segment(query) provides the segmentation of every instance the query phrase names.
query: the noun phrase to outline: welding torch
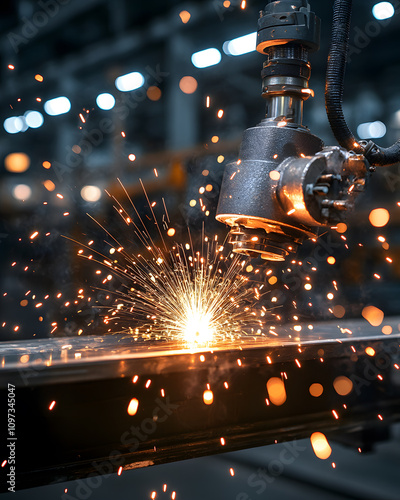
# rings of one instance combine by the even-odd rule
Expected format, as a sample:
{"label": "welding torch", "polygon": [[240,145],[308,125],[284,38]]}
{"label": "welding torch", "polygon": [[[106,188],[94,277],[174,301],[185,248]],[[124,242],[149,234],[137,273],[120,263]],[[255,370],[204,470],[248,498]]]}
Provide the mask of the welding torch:
{"label": "welding torch", "polygon": [[369,178],[375,167],[390,165],[400,161],[400,140],[388,149],[381,148],[371,141],[357,141],[347,125],[342,108],[345,69],[348,51],[352,0],[335,0],[331,46],[328,59],[325,96],[327,115],[333,132],[340,146],[325,146],[320,138],[313,134],[303,124],[303,105],[314,94],[309,85],[311,73],[309,54],[319,49],[321,22],[311,8],[308,0],[271,0],[260,13],[257,35],[257,51],[266,56],[262,71],[262,95],[266,102],[266,116],[257,126],[247,129],[244,133],[238,160],[226,165],[221,187],[216,219],[230,226],[229,241],[233,247],[233,252],[272,261],[283,261],[307,239],[316,237],[320,227],[332,227],[345,220],[346,214],[353,209],[356,198],[365,190]]}

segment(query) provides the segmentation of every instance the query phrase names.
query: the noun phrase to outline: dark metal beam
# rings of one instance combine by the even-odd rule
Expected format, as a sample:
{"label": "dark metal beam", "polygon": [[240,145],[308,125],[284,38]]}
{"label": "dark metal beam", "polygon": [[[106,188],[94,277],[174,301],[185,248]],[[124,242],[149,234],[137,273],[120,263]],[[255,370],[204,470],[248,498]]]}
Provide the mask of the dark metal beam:
{"label": "dark metal beam", "polygon": [[[349,433],[386,426],[400,418],[399,334],[388,336],[379,335],[379,330],[355,321],[343,323],[341,332],[334,323],[315,327],[312,337],[301,342],[290,340],[288,335],[298,336],[290,328],[269,339],[245,339],[229,346],[216,346],[213,350],[185,349],[178,343],[141,343],[120,335],[96,337],[52,339],[2,344],[0,352],[0,369],[1,404],[5,406],[10,385],[15,386],[16,404],[16,447],[18,458],[17,489],[79,478],[92,474],[116,472],[120,468],[129,469],[306,437],[316,431]],[[283,380],[287,399],[279,405],[267,390],[266,383],[273,377]],[[333,383],[338,376],[350,378],[354,389],[345,397],[336,391]],[[314,397],[308,392],[312,383],[322,384],[324,391],[320,397]],[[202,398],[208,383],[215,399],[211,405],[205,405]],[[126,410],[132,397],[139,401],[137,413],[131,417]],[[2,428],[7,430],[6,408],[1,407]],[[1,445],[12,442],[3,432]],[[387,321],[397,331],[399,320]]]}

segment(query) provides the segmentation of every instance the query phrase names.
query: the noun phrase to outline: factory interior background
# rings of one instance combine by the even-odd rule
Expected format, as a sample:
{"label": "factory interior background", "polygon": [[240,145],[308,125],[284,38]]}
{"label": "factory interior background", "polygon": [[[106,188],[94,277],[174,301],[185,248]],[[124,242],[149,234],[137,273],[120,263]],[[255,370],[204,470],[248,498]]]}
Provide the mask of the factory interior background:
{"label": "factory interior background", "polygon": [[[214,219],[225,164],[236,159],[244,130],[261,122],[265,113],[260,74],[264,57],[254,50],[258,14],[266,1],[214,0],[204,1],[154,0],[150,2],[119,0],[6,0],[1,3],[0,140],[0,340],[16,342],[20,340],[105,334],[100,307],[87,307],[82,314],[74,304],[79,288],[90,288],[95,281],[94,268],[80,258],[74,241],[104,241],[104,232],[92,218],[136,248],[135,233],[121,223],[112,199],[131,197],[140,213],[149,211],[142,183],[150,200],[157,200],[154,210],[161,221],[166,204],[170,221],[169,241],[187,242],[189,227],[195,241],[204,230],[223,241],[228,229]],[[176,499],[329,499],[399,500],[400,430],[393,425],[389,438],[364,454],[334,441],[335,464],[317,459],[307,439],[298,442],[300,458],[276,474],[258,475],[279,457],[283,444],[167,464],[105,477],[95,489],[86,482],[57,484],[17,492],[13,498],[60,499],[66,490],[74,498],[148,498],[157,489],[159,498],[172,498],[161,492],[163,483],[176,493]],[[248,276],[260,268],[267,291],[265,302],[269,325],[330,322],[363,318],[364,308],[373,305],[390,318],[400,313],[400,164],[377,170],[345,223],[321,236],[318,242],[305,242],[291,264],[254,262],[246,268]],[[400,138],[400,3],[396,0],[377,8],[375,0],[354,0],[349,59],[346,72],[344,109],[347,120],[359,139],[372,139],[382,146],[388,146]],[[312,74],[310,85],[316,95],[305,104],[304,124],[328,145],[337,145],[327,119],[324,101],[326,62],[330,42],[333,1],[313,0],[310,6],[322,20],[321,49],[311,55]],[[383,223],[370,215],[378,208],[389,215]]]}

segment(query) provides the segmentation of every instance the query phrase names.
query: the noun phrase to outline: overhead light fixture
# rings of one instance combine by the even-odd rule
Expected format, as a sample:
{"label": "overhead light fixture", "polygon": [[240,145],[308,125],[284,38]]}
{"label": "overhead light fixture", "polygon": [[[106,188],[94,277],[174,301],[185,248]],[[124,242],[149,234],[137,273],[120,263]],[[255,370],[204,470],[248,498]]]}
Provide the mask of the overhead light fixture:
{"label": "overhead light fixture", "polygon": [[373,16],[378,20],[383,20],[391,18],[394,15],[395,11],[394,6],[389,2],[384,1],[386,2],[380,2],[374,5],[372,9]]}
{"label": "overhead light fixture", "polygon": [[252,52],[256,50],[257,32],[255,32],[227,41],[223,45],[223,50],[225,54],[233,56],[237,56]]}
{"label": "overhead light fixture", "polygon": [[192,54],[191,59],[193,65],[198,68],[204,68],[216,65],[221,61],[221,54],[219,50],[215,48],[210,48]]}
{"label": "overhead light fixture", "polygon": [[44,120],[43,116],[40,112],[36,111],[27,111],[24,115],[25,121],[28,127],[33,128],[38,128],[42,126],[44,122]]}
{"label": "overhead light fixture", "polygon": [[27,200],[31,197],[32,193],[32,189],[28,185],[24,184],[18,184],[13,188],[12,193],[13,197],[18,200],[22,201],[26,201]]}
{"label": "overhead light fixture", "polygon": [[96,99],[96,103],[99,108],[103,110],[111,110],[115,105],[115,99],[113,95],[109,93],[102,93],[98,95]]}
{"label": "overhead light fixture", "polygon": [[64,114],[70,111],[71,107],[71,103],[69,99],[64,96],[60,96],[47,101],[44,104],[44,109],[47,114],[53,116]]}
{"label": "overhead light fixture", "polygon": [[81,190],[81,197],[87,202],[96,202],[100,199],[102,194],[101,190],[98,186],[90,185],[86,185],[88,186],[84,186]]}
{"label": "overhead light fixture", "polygon": [[120,76],[115,80],[115,85],[117,89],[123,92],[133,91],[143,86],[145,82],[144,76],[139,72],[132,72],[127,74]]}
{"label": "overhead light fixture", "polygon": [[19,117],[13,116],[15,117],[10,117],[8,118],[4,121],[3,126],[6,131],[7,132],[11,134],[15,134],[19,132],[24,132],[28,129],[28,125],[26,124],[25,117],[21,116]]}
{"label": "overhead light fixture", "polygon": [[369,122],[360,124],[357,129],[357,134],[360,139],[364,139],[381,138],[385,136],[387,131],[386,125],[380,121],[373,122]]}

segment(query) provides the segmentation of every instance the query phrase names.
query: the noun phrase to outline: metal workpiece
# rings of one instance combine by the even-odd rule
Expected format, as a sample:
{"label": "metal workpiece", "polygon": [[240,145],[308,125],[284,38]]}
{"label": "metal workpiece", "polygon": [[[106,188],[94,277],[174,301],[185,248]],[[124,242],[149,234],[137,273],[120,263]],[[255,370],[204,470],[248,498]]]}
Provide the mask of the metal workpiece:
{"label": "metal workpiece", "polygon": [[[308,437],[317,430],[335,438],[368,433],[373,428],[386,429],[390,423],[400,419],[400,353],[399,318],[385,320],[393,329],[393,335],[382,335],[380,327],[371,327],[366,321],[342,321],[339,329],[336,322],[315,324],[312,332],[304,324],[300,334],[291,326],[277,327],[274,336],[244,337],[231,344],[214,345],[210,347],[182,348],[182,344],[165,342],[139,343],[129,336],[117,335],[34,340],[3,343],[0,350],[0,405],[3,430],[7,428],[5,408],[9,383],[16,388],[16,445],[18,461],[16,480],[19,489],[142,467]],[[280,381],[279,397],[268,388],[271,379]],[[348,394],[344,396],[338,385],[347,376]],[[324,391],[319,395],[310,393],[312,384],[318,384]],[[0,491],[8,488],[3,480]]]}

